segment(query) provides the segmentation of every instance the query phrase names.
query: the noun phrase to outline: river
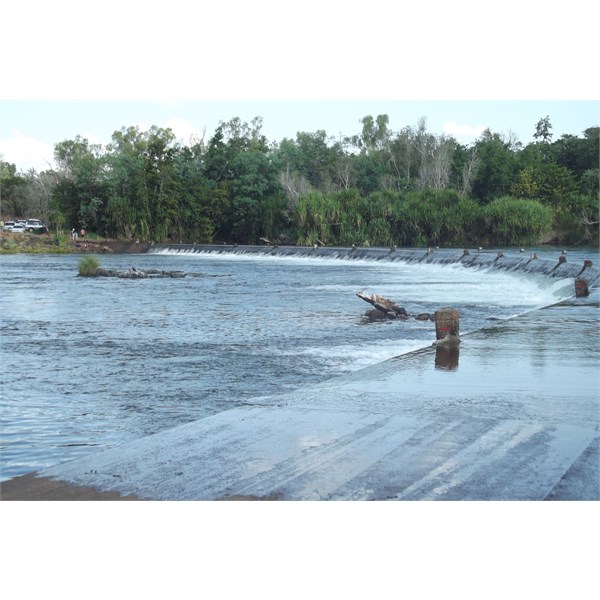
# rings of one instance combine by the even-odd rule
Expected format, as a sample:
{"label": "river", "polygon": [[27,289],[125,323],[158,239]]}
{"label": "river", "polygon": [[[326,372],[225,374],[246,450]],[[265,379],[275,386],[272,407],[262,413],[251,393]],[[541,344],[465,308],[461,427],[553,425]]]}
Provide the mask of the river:
{"label": "river", "polygon": [[[371,322],[363,316],[369,306],[354,295],[358,291],[381,294],[400,303],[411,316],[449,306],[460,310],[462,334],[566,299],[574,294],[574,281],[515,271],[467,268],[460,264],[431,264],[309,257],[170,252],[100,256],[101,267],[120,270],[129,268],[185,271],[187,277],[158,279],[78,278],[78,255],[0,255],[0,298],[1,480],[44,468],[240,405],[276,403],[275,395],[323,381],[429,345],[435,340],[435,324],[416,320]],[[598,249],[569,250],[569,260],[581,265],[586,258],[598,263]],[[560,249],[534,249],[539,256],[557,260]]]}

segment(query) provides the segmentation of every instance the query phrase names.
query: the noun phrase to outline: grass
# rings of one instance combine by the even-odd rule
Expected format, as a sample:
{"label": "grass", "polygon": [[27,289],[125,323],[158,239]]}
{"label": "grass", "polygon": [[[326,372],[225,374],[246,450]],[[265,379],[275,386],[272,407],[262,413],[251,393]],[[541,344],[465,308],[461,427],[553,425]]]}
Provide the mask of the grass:
{"label": "grass", "polygon": [[70,237],[64,234],[57,237],[44,234],[36,234],[22,233],[14,234],[10,232],[0,232],[0,254],[11,254],[22,253],[29,254],[52,253],[69,253],[73,251],[73,246],[70,241]]}
{"label": "grass", "polygon": [[79,276],[94,276],[96,275],[100,265],[99,260],[96,256],[92,255],[86,255],[81,258],[79,262]]}

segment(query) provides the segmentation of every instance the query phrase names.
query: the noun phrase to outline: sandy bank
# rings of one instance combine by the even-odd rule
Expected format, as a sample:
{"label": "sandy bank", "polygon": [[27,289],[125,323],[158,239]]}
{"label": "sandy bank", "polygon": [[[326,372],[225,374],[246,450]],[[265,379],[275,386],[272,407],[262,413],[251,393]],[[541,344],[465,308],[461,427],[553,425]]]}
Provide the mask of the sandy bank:
{"label": "sandy bank", "polygon": [[141,500],[137,497],[132,495],[123,496],[117,492],[101,492],[91,487],[77,486],[70,485],[64,482],[54,480],[47,477],[39,477],[32,473],[0,483],[0,501],[100,501],[123,500]]}

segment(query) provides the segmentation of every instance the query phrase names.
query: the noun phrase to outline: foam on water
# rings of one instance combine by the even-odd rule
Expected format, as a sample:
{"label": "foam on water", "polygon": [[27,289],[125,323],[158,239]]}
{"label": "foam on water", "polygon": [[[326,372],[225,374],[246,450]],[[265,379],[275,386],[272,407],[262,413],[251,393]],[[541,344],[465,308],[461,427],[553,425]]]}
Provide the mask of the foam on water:
{"label": "foam on water", "polygon": [[294,356],[307,356],[313,359],[317,359],[328,371],[341,372],[351,372],[398,356],[431,345],[431,337],[423,337],[410,340],[386,339],[378,341],[376,345],[363,347],[352,344],[345,344],[329,347],[307,347],[293,353]]}
{"label": "foam on water", "polygon": [[[365,293],[376,293],[395,299],[399,304],[427,302],[449,304],[471,302],[477,306],[521,307],[525,310],[510,313],[511,316],[552,304],[572,296],[574,292],[574,278],[552,279],[544,275],[519,271],[506,271],[490,268],[470,268],[460,263],[442,264],[436,263],[389,262],[370,259],[360,259],[350,260],[330,257],[280,256],[271,254],[219,253],[207,251],[178,251],[165,248],[154,252],[161,255],[188,258],[206,259],[225,262],[307,267],[318,270],[343,264],[346,268],[360,272],[367,270],[377,274],[377,289],[360,289]],[[316,291],[346,293],[356,291],[352,285],[328,282],[312,287]]]}

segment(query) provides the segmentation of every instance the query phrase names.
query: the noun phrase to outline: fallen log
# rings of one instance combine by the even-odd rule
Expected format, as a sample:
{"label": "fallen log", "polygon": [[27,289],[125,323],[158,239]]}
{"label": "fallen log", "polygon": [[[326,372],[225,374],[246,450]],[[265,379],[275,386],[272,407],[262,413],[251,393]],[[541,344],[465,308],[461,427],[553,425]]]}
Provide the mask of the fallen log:
{"label": "fallen log", "polygon": [[361,292],[355,292],[358,297],[374,306],[376,310],[383,314],[388,318],[396,319],[397,318],[403,319],[408,317],[407,311],[396,303],[391,300],[375,294],[370,296],[366,295]]}
{"label": "fallen log", "polygon": [[[391,300],[376,294],[368,295],[356,291],[357,298],[358,297],[375,307],[375,308],[365,312],[365,315],[373,320],[379,320],[387,318],[391,319],[408,320],[409,316],[406,310],[395,302]],[[419,313],[413,317],[420,321],[436,321],[436,315],[433,313]]]}

